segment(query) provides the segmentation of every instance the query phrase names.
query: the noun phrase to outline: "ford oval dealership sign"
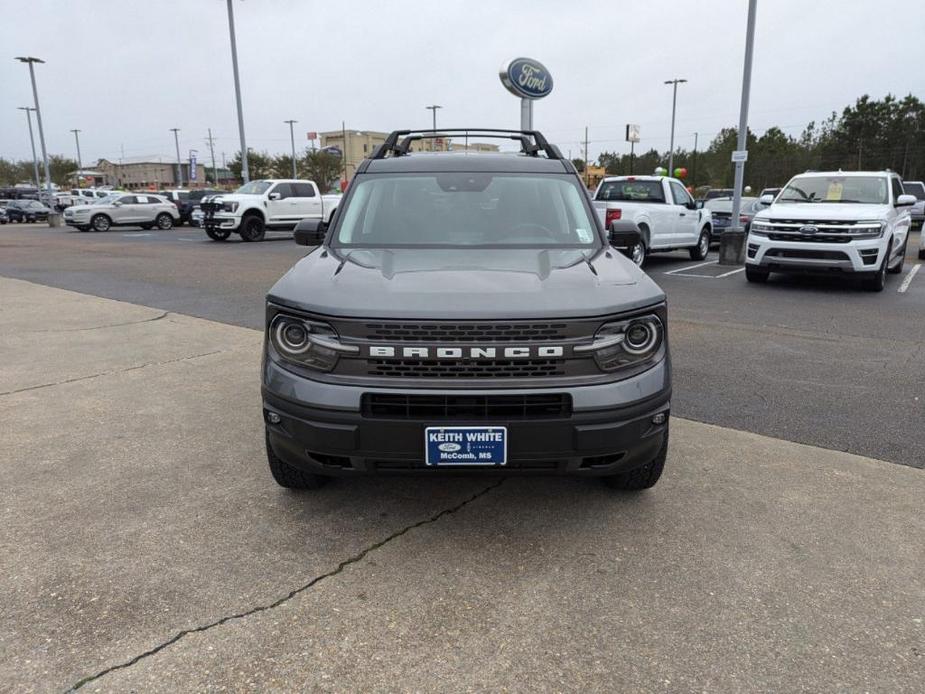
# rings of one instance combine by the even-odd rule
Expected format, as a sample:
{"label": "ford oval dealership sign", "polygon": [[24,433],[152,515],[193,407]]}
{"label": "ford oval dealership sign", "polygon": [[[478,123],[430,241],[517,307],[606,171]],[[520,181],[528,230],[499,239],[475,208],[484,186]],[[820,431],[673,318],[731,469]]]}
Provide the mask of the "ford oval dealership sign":
{"label": "ford oval dealership sign", "polygon": [[511,61],[502,68],[499,75],[502,82],[506,89],[516,96],[528,99],[538,99],[548,96],[553,88],[553,80],[548,70],[537,60],[520,57]]}

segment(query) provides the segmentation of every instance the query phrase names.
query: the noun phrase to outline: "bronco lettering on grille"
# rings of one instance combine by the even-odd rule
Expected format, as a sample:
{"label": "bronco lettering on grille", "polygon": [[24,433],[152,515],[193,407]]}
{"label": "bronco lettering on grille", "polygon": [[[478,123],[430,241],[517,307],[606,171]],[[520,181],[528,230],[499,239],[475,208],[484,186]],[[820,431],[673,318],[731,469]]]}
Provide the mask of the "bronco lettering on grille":
{"label": "bronco lettering on grille", "polygon": [[463,347],[458,346],[446,347],[416,347],[406,346],[398,347],[383,345],[369,345],[367,356],[371,358],[420,359],[472,360],[506,358],[504,359],[533,358],[561,358],[565,356],[565,350],[563,346],[545,346]]}

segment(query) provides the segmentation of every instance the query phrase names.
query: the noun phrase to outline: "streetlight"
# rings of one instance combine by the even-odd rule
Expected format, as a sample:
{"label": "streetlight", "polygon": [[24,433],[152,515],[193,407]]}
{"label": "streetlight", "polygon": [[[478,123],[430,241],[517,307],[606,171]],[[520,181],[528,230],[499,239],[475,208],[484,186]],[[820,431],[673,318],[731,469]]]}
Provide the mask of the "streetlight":
{"label": "streetlight", "polygon": [[174,133],[177,159],[177,175],[176,179],[177,183],[177,187],[182,188],[182,164],[179,147],[178,140],[178,136],[179,128],[171,128],[170,130]]}
{"label": "streetlight", "polygon": [[77,177],[77,188],[80,189],[81,187],[81,177],[82,163],[79,142],[79,129],[72,129],[71,132],[75,134],[75,138],[77,153],[77,160],[78,164]]}
{"label": "streetlight", "polygon": [[246,147],[241,94],[240,87],[233,11],[232,0],[227,0],[227,8],[232,59],[238,123],[241,149],[242,177],[244,183],[249,182],[248,152]]}
{"label": "streetlight", "polygon": [[[438,109],[442,109],[442,106],[434,104],[435,105],[426,106],[425,109],[432,111],[433,121],[433,127],[434,133],[436,136],[436,112]],[[435,138],[431,138],[431,148],[433,152],[435,149]]]}
{"label": "streetlight", "polygon": [[675,119],[676,111],[677,85],[680,83],[686,83],[687,79],[674,78],[676,79],[664,81],[664,84],[673,84],[673,95],[672,112],[671,127],[670,148],[668,172],[668,176],[673,176],[674,137],[675,133]]}
{"label": "streetlight", "polygon": [[30,136],[30,141],[33,160],[34,177],[37,191],[41,189],[41,184],[39,174],[37,157],[36,156],[34,139],[30,112],[36,110],[31,107],[17,107],[18,110],[22,110],[26,112],[29,132]]}
{"label": "streetlight", "polygon": [[297,179],[296,164],[295,150],[294,139],[294,134],[293,125],[299,121],[293,120],[287,120],[283,123],[288,123],[290,127],[291,142],[292,160],[292,175],[293,179]]}
{"label": "streetlight", "polygon": [[756,8],[757,0],[749,0],[743,73],[743,81],[737,142],[737,152],[732,156],[735,163],[734,193],[731,215],[731,226],[721,236],[719,263],[725,265],[740,265],[744,263],[745,240],[746,234],[740,220],[741,199],[744,177],[744,167],[747,156],[747,146],[748,114],[753,53]]}
{"label": "streetlight", "polygon": [[30,76],[32,85],[37,122],[43,159],[44,170],[46,182],[46,190],[49,197],[51,196],[52,186],[44,137],[42,121],[34,70],[34,63],[40,63],[44,64],[45,61],[34,57],[16,57],[15,59],[29,65]]}

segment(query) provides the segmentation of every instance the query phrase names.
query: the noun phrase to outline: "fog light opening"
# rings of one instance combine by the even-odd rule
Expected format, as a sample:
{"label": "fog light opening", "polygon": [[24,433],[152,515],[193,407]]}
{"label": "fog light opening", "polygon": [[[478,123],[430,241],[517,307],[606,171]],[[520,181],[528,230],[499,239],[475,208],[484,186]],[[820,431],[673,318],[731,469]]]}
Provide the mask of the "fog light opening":
{"label": "fog light opening", "polygon": [[266,421],[271,424],[279,424],[281,421],[281,417],[277,413],[273,412],[267,411],[265,417],[266,415]]}
{"label": "fog light opening", "polygon": [[654,425],[660,425],[664,424],[667,420],[667,413],[662,412],[655,415],[651,418],[651,423]]}

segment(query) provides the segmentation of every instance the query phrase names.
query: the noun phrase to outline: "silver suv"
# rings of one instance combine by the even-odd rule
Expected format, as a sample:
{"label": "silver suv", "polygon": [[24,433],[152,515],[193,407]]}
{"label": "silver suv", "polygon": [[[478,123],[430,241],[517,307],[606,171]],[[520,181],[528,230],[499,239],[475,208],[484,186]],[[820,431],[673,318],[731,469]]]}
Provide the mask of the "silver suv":
{"label": "silver suv", "polygon": [[93,230],[102,232],[108,230],[113,226],[139,226],[144,229],[150,229],[155,226],[163,230],[170,230],[181,217],[175,206],[160,196],[151,194],[135,194],[119,193],[108,196],[88,205],[74,206],[64,209],[64,223],[83,231]]}

